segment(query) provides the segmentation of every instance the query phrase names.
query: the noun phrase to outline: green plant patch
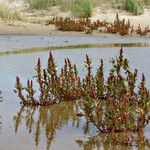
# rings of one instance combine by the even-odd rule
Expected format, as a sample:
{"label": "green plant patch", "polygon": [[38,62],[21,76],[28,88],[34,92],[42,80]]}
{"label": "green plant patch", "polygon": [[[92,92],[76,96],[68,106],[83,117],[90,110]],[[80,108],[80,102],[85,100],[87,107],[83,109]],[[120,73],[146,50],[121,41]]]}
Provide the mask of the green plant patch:
{"label": "green plant patch", "polygon": [[124,8],[129,11],[134,13],[135,15],[139,15],[143,14],[144,10],[144,7],[142,3],[138,0],[125,0],[124,4]]}
{"label": "green plant patch", "polygon": [[77,16],[82,17],[86,17],[87,18],[91,16],[92,14],[93,7],[93,3],[92,0],[75,0],[73,6],[72,5],[72,10],[73,14],[75,14]]}
{"label": "green plant patch", "polygon": [[26,0],[26,3],[30,5],[28,6],[33,9],[44,9],[50,7],[50,1],[48,0]]}

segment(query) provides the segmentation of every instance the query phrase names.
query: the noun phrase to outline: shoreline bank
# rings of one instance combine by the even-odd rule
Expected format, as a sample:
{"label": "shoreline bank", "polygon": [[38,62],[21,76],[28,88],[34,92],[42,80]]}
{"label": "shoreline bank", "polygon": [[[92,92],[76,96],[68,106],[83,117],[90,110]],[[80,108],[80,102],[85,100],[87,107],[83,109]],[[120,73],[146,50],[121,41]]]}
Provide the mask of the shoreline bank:
{"label": "shoreline bank", "polygon": [[[56,25],[50,25],[46,26],[44,25],[44,21],[40,23],[34,23],[19,21],[11,21],[7,22],[0,19],[0,35],[46,35],[57,35],[64,36],[62,35],[68,36],[70,35],[81,36],[86,34],[83,32],[65,32],[57,30],[58,29],[54,26]],[[115,10],[108,10],[107,13],[99,13],[97,10],[90,19],[91,19],[91,21],[101,20],[102,21],[113,22],[116,16],[116,13],[118,13],[119,17],[121,20],[124,19],[127,21],[129,18],[131,25],[133,25],[135,30],[136,29],[137,29],[140,23],[141,29],[143,29],[149,26],[150,28],[150,19],[147,18],[150,18],[150,9],[145,9],[144,14],[139,16],[135,16],[131,13],[123,11]],[[91,35],[97,35],[102,34],[98,31],[94,31]],[[134,36],[140,36],[138,35],[131,35]],[[39,19],[39,17],[36,18]],[[89,36],[88,34],[87,36]],[[148,36],[150,36],[149,34]]]}

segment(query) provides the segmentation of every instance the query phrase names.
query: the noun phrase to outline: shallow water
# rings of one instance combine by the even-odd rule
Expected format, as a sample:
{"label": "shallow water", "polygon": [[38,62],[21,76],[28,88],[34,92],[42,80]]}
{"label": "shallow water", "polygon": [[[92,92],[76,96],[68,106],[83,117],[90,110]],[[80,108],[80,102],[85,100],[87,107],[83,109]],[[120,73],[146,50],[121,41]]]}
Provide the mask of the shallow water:
{"label": "shallow water", "polygon": [[[76,103],[66,103],[64,102],[58,105],[48,107],[44,108],[21,108],[19,103],[19,99],[13,91],[15,83],[16,76],[20,76],[23,83],[25,83],[27,79],[32,77],[35,73],[34,68],[36,63],[39,56],[44,67],[46,65],[49,52],[46,52],[41,52],[26,54],[20,54],[8,55],[0,56],[0,90],[2,90],[3,97],[3,101],[0,105],[0,122],[3,122],[0,125],[0,150],[35,150],[37,149],[42,150],[46,149],[57,150],[76,150],[80,149],[91,150],[97,149],[98,144],[91,144],[88,140],[88,136],[97,134],[97,130],[89,124],[89,132],[87,127],[85,118],[80,118],[76,117]],[[79,70],[79,74],[83,76],[85,75],[84,62],[86,53],[92,58],[93,62],[93,73],[94,73],[98,65],[100,58],[103,58],[105,66],[105,74],[107,75],[110,68],[109,60],[117,55],[119,51],[119,48],[92,48],[88,49],[81,48],[83,49],[75,49],[68,51],[67,49],[54,51],[52,52],[57,63],[58,68],[62,67],[64,60],[67,56],[74,63],[76,63]],[[150,47],[134,47],[129,47],[124,49],[125,57],[128,57],[132,69],[136,68],[139,70],[138,83],[142,72],[144,72],[147,80],[147,85],[150,89],[150,72],[149,68],[150,64]],[[130,148],[125,146],[119,145],[115,145],[109,142],[109,136],[108,136],[105,143],[102,143],[98,149],[128,149]],[[150,126],[146,126],[144,134],[149,141],[150,139]],[[137,147],[133,147],[133,149],[137,149]],[[142,146],[141,149],[144,149]],[[148,149],[146,146],[145,149]]]}
{"label": "shallow water", "polygon": [[25,36],[7,35],[0,35],[0,52],[3,51],[11,51],[20,49],[35,48],[43,47],[62,46],[88,44],[99,44],[103,43],[107,44],[114,43],[150,43],[150,37],[145,36],[141,37],[135,37],[131,36],[125,37],[127,36],[122,37],[118,35],[104,34],[100,34],[96,36],[89,35],[83,36],[70,36],[72,35],[66,36],[52,36],[54,35],[48,36]]}

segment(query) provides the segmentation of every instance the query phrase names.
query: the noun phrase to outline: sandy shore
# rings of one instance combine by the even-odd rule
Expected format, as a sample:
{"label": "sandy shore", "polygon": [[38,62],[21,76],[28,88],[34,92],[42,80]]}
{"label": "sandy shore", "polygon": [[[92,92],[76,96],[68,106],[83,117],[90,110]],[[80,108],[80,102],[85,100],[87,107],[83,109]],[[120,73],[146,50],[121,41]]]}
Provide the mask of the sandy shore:
{"label": "sandy shore", "polygon": [[[44,24],[28,23],[30,22],[15,21],[7,23],[1,19],[0,20],[0,35],[82,35],[86,33],[70,32],[62,32],[57,30],[54,25],[45,26]],[[99,20],[97,19],[104,20],[110,22],[114,21],[115,17],[116,17],[116,13],[118,13],[120,18],[123,19],[123,18],[127,20],[129,19],[132,25],[134,25],[135,30],[136,29],[140,23],[141,27],[142,28],[146,28],[144,27],[150,26],[150,9],[145,9],[144,14],[139,16],[135,16],[131,13],[122,10],[106,9],[108,10],[104,9],[96,8],[93,13],[91,20]],[[101,34],[96,31],[92,34]],[[48,18],[47,15],[46,17]]]}

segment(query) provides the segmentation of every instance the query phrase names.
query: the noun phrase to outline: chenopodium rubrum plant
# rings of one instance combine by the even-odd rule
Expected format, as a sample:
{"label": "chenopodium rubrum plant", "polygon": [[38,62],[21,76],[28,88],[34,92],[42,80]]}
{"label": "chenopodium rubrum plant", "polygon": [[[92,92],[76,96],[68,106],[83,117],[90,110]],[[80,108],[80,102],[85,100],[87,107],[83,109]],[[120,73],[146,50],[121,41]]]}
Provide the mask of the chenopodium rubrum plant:
{"label": "chenopodium rubrum plant", "polygon": [[88,55],[86,55],[85,67],[87,71],[87,73],[85,79],[83,79],[83,86],[84,92],[84,96],[88,96],[94,98],[96,98],[95,88],[97,87],[95,87],[94,78],[92,74],[92,69],[91,62],[92,64],[91,57],[90,59]]}
{"label": "chenopodium rubrum plant", "polygon": [[49,79],[50,86],[51,88],[50,93],[52,93],[57,100],[67,100],[67,101],[80,99],[83,93],[82,84],[80,78],[78,74],[78,71],[75,64],[73,65],[72,65],[70,60],[68,59],[69,58],[65,59],[64,65],[61,69],[61,71],[59,75],[57,75],[57,72],[55,64],[51,52],[50,54],[50,58],[48,64],[48,70],[47,68],[48,73],[47,73],[50,80]]}
{"label": "chenopodium rubrum plant", "polygon": [[[61,68],[61,72],[62,73],[58,74],[56,64],[53,57],[51,51],[50,53],[46,69],[42,69],[40,59],[38,59],[37,65],[35,69],[36,71],[36,76],[33,77],[35,77],[39,87],[38,94],[39,92],[39,96],[37,99],[35,95],[36,90],[33,89],[33,83],[32,79],[27,81],[27,86],[25,87],[21,84],[20,79],[19,77],[16,77],[16,87],[15,92],[19,94],[18,95],[22,101],[21,103],[24,105],[41,105],[43,106],[59,102],[61,100],[69,100],[67,101],[73,100],[80,99],[83,94],[83,90],[81,81],[77,70],[76,65],[72,65],[69,59],[65,59],[65,62],[64,67]],[[26,95],[24,95],[24,90],[26,93]]]}
{"label": "chenopodium rubrum plant", "polygon": [[79,76],[78,77],[78,73],[75,63],[73,66],[71,63],[69,59],[68,58],[66,59],[65,60],[64,66],[65,67],[61,68],[61,73],[59,77],[58,78],[58,86],[57,91],[58,89],[57,93],[58,91],[59,98],[66,100],[76,100],[81,98],[83,94],[83,92],[81,80]]}
{"label": "chenopodium rubrum plant", "polygon": [[[103,61],[101,60],[100,66],[95,76],[90,78],[89,69],[87,67],[87,75],[92,83],[90,86],[87,83],[85,89],[90,87],[91,91],[85,94],[83,104],[84,115],[97,127],[100,132],[107,133],[111,133],[113,139],[116,143],[119,142],[126,144],[131,144],[133,141],[133,132],[139,132],[139,137],[138,142],[142,142],[142,136],[140,136],[145,126],[149,123],[150,117],[149,111],[150,99],[150,94],[148,90],[145,85],[145,77],[143,73],[141,82],[138,87],[138,91],[136,91],[136,84],[138,71],[136,69],[132,72],[129,66],[129,62],[123,55],[123,49],[121,48],[119,57],[111,60],[112,68],[108,77],[105,82],[104,80],[103,65]],[[121,133],[121,138],[115,133]]]}
{"label": "chenopodium rubrum plant", "polygon": [[95,78],[92,74],[92,62],[91,57],[90,59],[88,55],[86,55],[85,68],[86,66],[87,73],[85,79],[83,79],[83,85],[84,93],[83,97],[87,98],[87,97],[95,99],[105,99],[105,90],[106,88],[104,82],[104,66],[102,58],[100,61],[99,69],[98,67],[97,72],[95,76]]}
{"label": "chenopodium rubrum plant", "polygon": [[39,98],[36,98],[35,94],[37,90],[33,89],[33,82],[32,80],[28,80],[26,86],[23,86],[20,81],[20,79],[17,75],[16,80],[16,89],[14,90],[17,94],[18,92],[18,97],[22,100],[21,103],[21,104],[26,105],[37,105],[35,106],[41,105],[45,105],[53,102],[55,100],[53,99],[52,98],[52,93],[51,95],[50,90],[51,88],[50,83],[47,77],[47,74],[45,69],[42,70],[41,65],[40,59],[38,59],[37,65],[35,69],[37,73],[37,75],[33,78],[36,78],[36,80],[39,86]]}

